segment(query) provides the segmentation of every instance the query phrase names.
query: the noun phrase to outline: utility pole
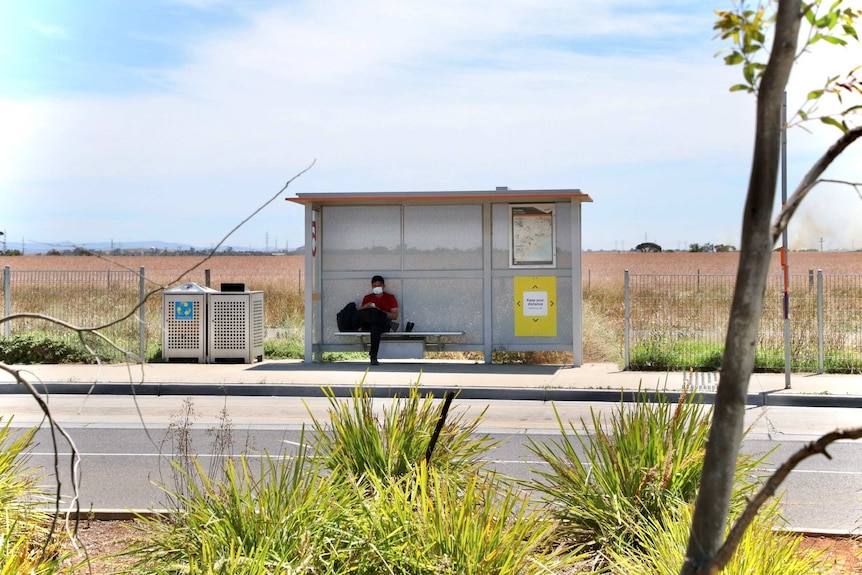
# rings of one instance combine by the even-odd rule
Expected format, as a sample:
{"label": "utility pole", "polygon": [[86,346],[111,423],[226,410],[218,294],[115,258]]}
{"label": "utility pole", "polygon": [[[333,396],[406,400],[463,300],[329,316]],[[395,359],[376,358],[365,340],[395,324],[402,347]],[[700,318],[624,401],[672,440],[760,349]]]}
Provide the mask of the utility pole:
{"label": "utility pole", "polygon": [[823,239],[822,235],[819,240],[820,244],[820,251],[823,252],[824,237]]}

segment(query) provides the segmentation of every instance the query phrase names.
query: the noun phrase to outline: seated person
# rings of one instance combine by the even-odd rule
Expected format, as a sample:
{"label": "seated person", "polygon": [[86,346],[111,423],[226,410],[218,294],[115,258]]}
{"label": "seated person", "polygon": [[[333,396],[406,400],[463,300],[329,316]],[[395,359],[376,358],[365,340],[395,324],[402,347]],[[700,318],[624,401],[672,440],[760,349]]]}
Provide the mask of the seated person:
{"label": "seated person", "polygon": [[380,337],[381,333],[390,331],[393,322],[397,320],[399,315],[398,302],[394,295],[385,291],[385,282],[383,276],[376,275],[371,279],[372,292],[365,296],[357,313],[360,328],[369,330],[371,339],[370,346],[370,365],[380,365],[377,359],[380,343]]}

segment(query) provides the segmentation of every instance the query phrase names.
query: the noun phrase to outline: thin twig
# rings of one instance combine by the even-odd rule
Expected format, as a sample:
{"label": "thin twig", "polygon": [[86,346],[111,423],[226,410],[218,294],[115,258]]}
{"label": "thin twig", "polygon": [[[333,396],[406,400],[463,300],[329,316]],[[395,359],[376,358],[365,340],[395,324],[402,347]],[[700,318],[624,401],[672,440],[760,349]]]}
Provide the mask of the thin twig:
{"label": "thin twig", "polygon": [[833,431],[822,436],[815,441],[810,442],[787,459],[770,477],[759,491],[749,502],[742,513],[735,521],[724,543],[717,553],[712,563],[702,572],[709,573],[716,573],[725,567],[731,559],[737,548],[744,534],[765,502],[770,498],[774,496],[778,488],[796,466],[807,458],[818,454],[822,454],[831,460],[831,456],[826,449],[829,445],[838,440],[847,439],[853,440],[862,438],[862,426],[850,429]]}

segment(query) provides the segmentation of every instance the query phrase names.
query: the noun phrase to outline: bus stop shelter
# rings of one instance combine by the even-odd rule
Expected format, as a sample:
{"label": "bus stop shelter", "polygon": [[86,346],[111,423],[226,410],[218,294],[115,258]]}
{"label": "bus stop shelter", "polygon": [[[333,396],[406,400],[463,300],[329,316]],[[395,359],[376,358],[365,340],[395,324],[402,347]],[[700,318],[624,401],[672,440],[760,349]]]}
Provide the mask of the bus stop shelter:
{"label": "bus stop shelter", "polygon": [[335,316],[349,301],[359,302],[370,289],[370,277],[380,274],[386,279],[386,289],[398,298],[401,330],[410,321],[418,332],[455,334],[441,337],[439,350],[481,352],[487,364],[495,351],[571,351],[574,367],[583,363],[581,251],[581,205],[593,199],[576,189],[514,190],[499,187],[490,191],[402,192],[341,193],[337,192],[300,193],[286,200],[305,206],[305,362],[320,361],[324,352],[357,350],[357,340],[339,334]]}

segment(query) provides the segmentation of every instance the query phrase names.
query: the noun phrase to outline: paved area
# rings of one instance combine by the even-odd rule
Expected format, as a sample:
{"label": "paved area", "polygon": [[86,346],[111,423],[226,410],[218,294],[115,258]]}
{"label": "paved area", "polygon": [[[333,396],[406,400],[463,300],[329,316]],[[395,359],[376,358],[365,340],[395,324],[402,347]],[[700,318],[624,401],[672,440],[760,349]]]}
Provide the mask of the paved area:
{"label": "paved area", "polygon": [[[129,384],[134,383],[138,394],[222,395],[227,394],[268,396],[273,395],[317,396],[324,385],[342,391],[362,383],[377,395],[396,393],[413,385],[440,392],[446,389],[460,390],[461,398],[567,400],[619,400],[621,391],[680,392],[686,385],[708,397],[716,390],[718,375],[714,373],[652,372],[623,371],[616,364],[592,363],[578,367],[543,365],[502,365],[457,361],[381,361],[381,365],[371,367],[365,362],[305,363],[294,360],[268,360],[254,364],[212,364],[156,363],[144,365],[51,365],[15,366],[32,382],[41,384],[52,393],[127,394]],[[796,373],[791,375],[789,390],[785,374],[757,374],[752,375],[749,387],[749,403],[807,405],[826,407],[862,407],[862,374],[848,375]],[[23,392],[10,373],[0,371],[0,394]]]}

